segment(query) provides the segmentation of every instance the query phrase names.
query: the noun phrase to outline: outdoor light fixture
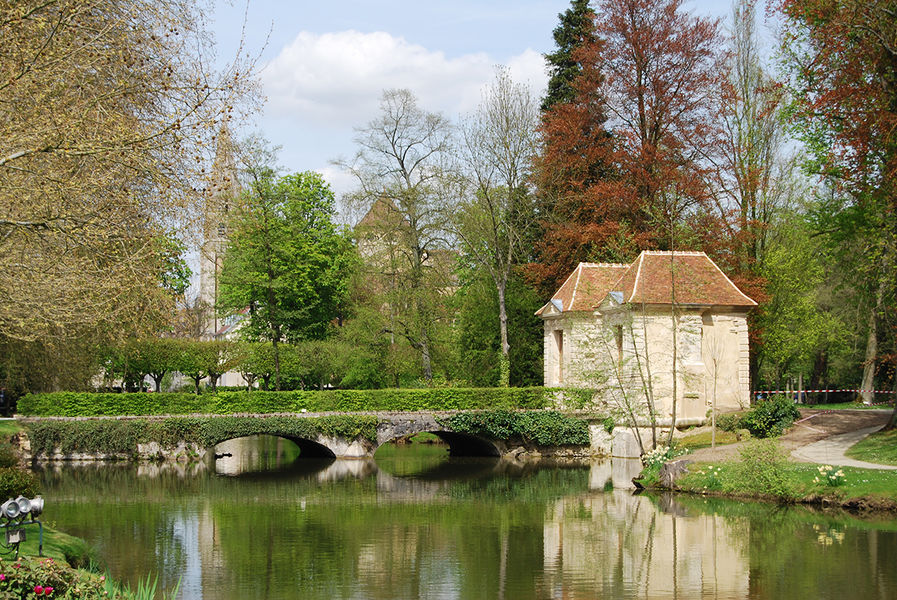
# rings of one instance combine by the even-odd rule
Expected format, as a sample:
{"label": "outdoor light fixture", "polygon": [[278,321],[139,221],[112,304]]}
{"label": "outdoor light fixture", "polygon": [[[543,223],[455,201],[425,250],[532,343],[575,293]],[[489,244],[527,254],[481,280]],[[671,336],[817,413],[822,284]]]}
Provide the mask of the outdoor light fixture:
{"label": "outdoor light fixture", "polygon": [[19,544],[26,540],[24,525],[37,524],[39,528],[39,555],[42,556],[42,548],[43,532],[42,523],[36,518],[43,512],[44,501],[41,495],[31,499],[21,496],[14,499],[9,499],[0,506],[0,518],[6,522],[0,522],[0,528],[6,529],[5,544],[0,538],[0,545],[4,545],[8,548],[14,548],[17,556]]}

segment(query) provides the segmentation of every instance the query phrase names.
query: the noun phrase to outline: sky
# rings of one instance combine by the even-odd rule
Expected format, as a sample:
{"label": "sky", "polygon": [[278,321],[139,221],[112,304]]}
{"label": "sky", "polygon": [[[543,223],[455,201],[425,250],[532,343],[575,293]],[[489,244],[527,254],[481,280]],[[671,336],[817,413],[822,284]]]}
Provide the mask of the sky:
{"label": "sky", "polygon": [[[354,128],[362,127],[377,115],[380,96],[385,88],[408,88],[417,96],[420,106],[426,111],[441,112],[453,120],[476,109],[483,89],[493,78],[496,65],[507,65],[515,81],[529,84],[538,98],[543,95],[547,79],[543,54],[554,49],[552,31],[559,22],[558,15],[570,6],[569,0],[344,0],[334,1],[216,0],[213,14],[206,15],[216,40],[218,61],[232,59],[242,38],[245,49],[258,56],[259,78],[266,104],[247,129],[235,135],[256,131],[280,148],[279,161],[285,172],[312,170],[322,173],[338,196],[353,189],[352,178],[330,163],[337,158],[352,158]],[[695,14],[726,19],[732,10],[729,0],[685,0],[684,7]]]}

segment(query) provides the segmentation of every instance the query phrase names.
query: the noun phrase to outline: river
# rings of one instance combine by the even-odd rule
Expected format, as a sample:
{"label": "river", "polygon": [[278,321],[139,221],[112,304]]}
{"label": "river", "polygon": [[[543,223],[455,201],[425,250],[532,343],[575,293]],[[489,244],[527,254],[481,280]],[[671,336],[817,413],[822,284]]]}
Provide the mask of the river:
{"label": "river", "polygon": [[639,468],[635,461],[621,460],[588,463],[518,462],[489,459],[447,459],[445,446],[420,444],[382,447],[375,460],[323,461],[297,458],[298,450],[291,442],[266,437],[233,441],[219,447],[220,460],[194,465],[55,465],[39,468],[46,500],[44,521],[94,544],[112,575],[133,585],[149,573],[157,575],[164,590],[179,584],[183,600],[379,599],[666,599],[897,599],[897,521],[882,518],[859,520],[845,514],[687,496],[634,495],[623,487]]}

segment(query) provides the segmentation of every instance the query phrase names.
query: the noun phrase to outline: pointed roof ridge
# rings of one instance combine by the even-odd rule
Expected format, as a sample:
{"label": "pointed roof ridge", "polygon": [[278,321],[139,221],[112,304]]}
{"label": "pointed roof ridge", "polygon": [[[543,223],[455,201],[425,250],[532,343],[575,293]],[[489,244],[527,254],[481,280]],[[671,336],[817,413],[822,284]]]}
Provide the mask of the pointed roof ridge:
{"label": "pointed roof ridge", "polygon": [[578,266],[579,267],[628,267],[630,263],[618,263],[602,262],[598,263],[590,262],[580,262]]}
{"label": "pointed roof ridge", "polygon": [[580,262],[560,286],[549,302],[537,311],[537,315],[543,314],[552,303],[560,312],[586,312],[594,310],[600,303],[614,284],[619,278],[620,271],[626,271],[630,266],[620,263],[596,263]]}
{"label": "pointed roof ridge", "polygon": [[658,255],[665,256],[675,255],[676,256],[707,256],[705,252],[701,251],[682,251],[678,250],[666,251],[661,251],[657,250],[651,251],[647,250],[643,250],[640,255],[645,255],[654,256]]}

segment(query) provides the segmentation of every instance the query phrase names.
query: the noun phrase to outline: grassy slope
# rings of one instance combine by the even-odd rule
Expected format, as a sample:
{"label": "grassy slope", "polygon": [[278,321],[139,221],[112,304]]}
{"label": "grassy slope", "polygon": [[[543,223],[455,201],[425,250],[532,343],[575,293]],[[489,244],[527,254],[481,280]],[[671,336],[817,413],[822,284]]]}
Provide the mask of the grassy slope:
{"label": "grassy slope", "polygon": [[850,448],[845,454],[849,457],[858,460],[888,465],[897,465],[897,429],[892,431],[873,433]]}

